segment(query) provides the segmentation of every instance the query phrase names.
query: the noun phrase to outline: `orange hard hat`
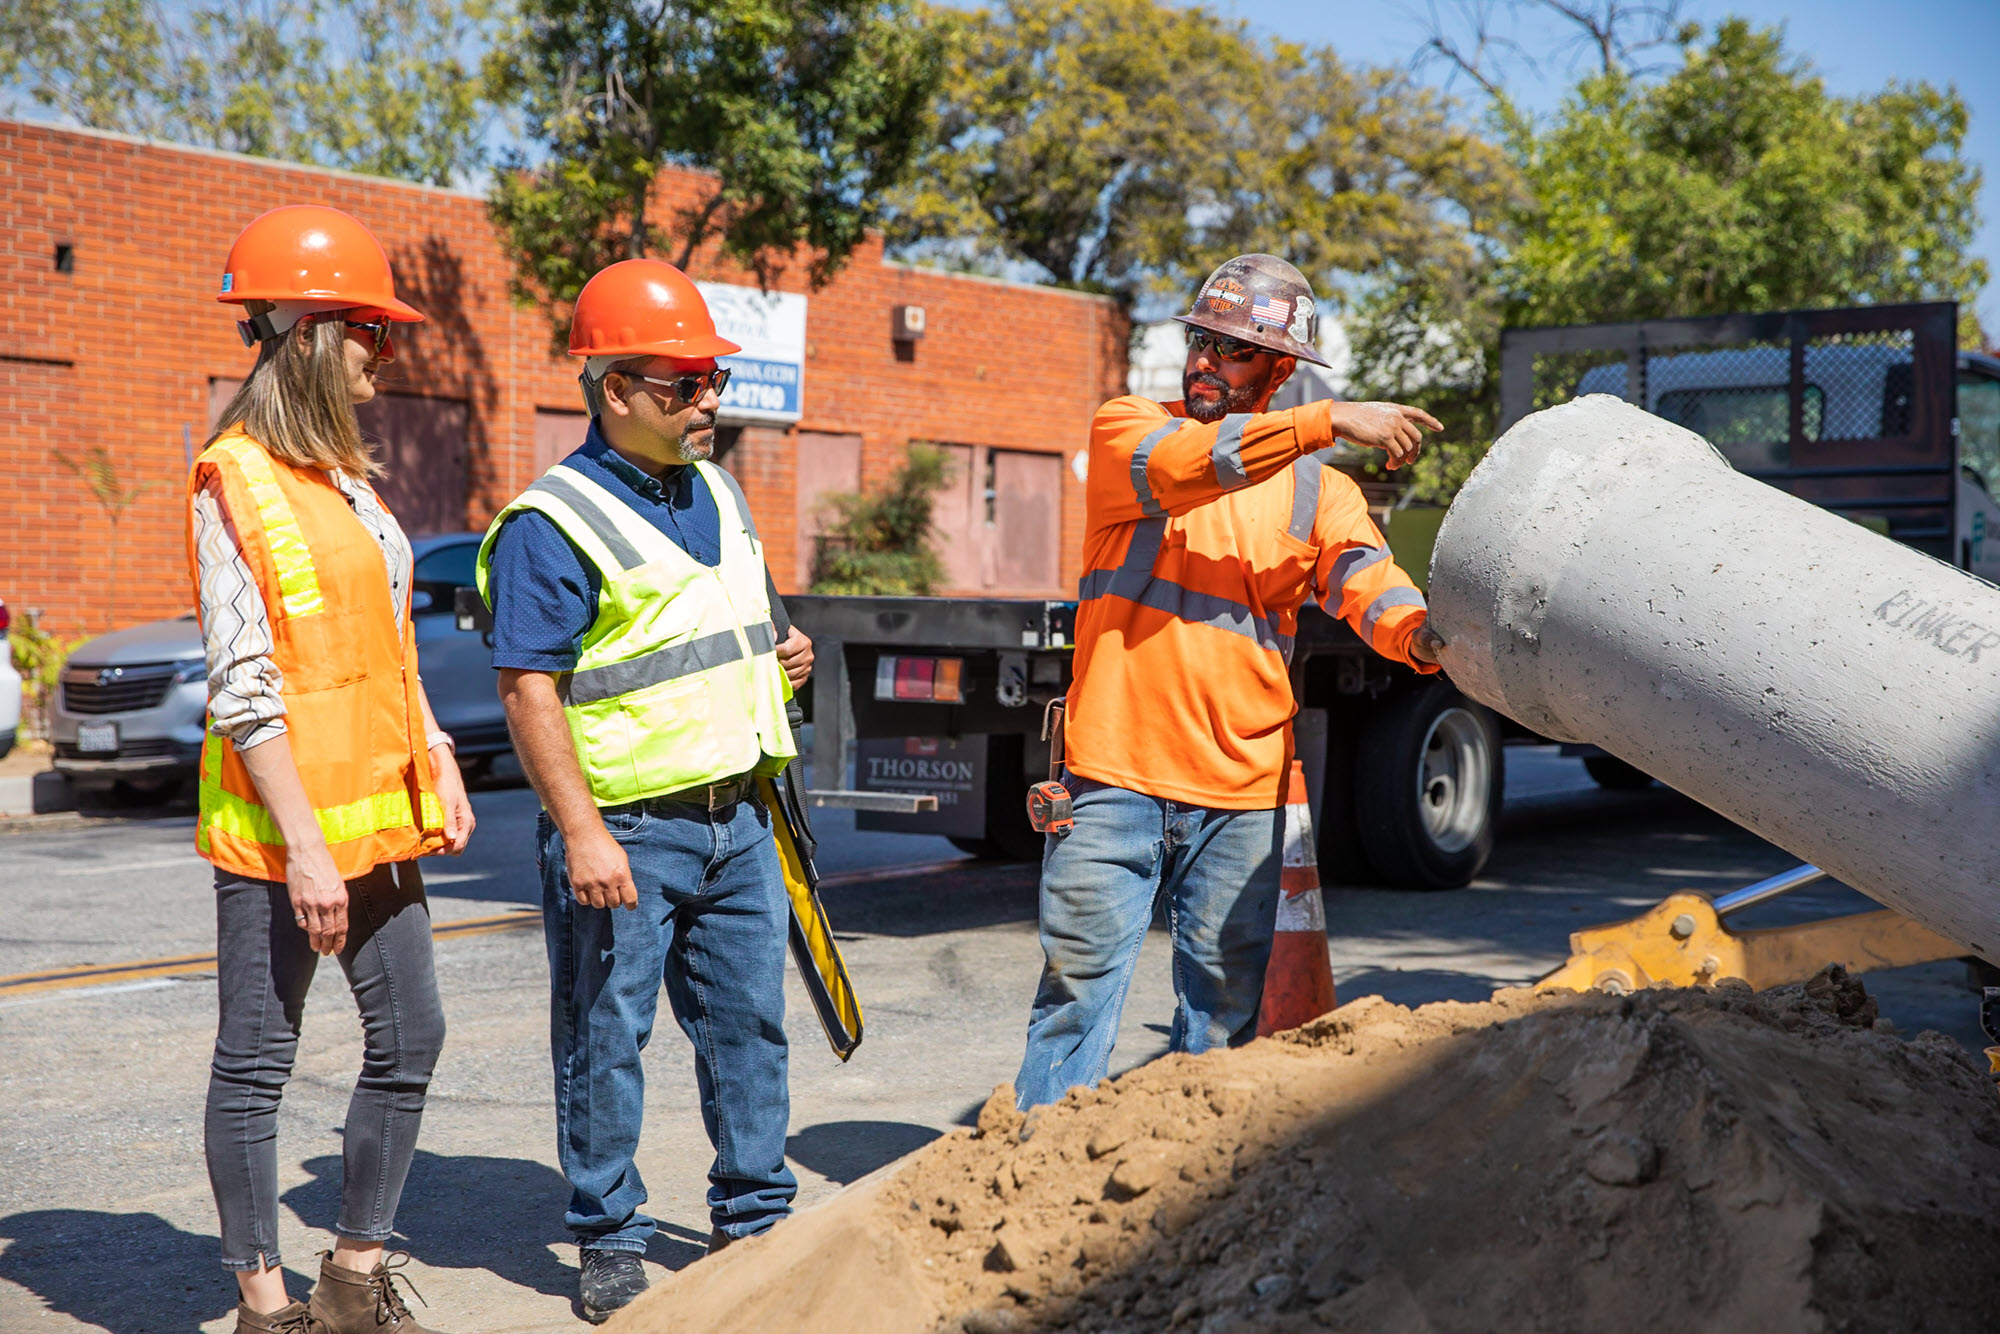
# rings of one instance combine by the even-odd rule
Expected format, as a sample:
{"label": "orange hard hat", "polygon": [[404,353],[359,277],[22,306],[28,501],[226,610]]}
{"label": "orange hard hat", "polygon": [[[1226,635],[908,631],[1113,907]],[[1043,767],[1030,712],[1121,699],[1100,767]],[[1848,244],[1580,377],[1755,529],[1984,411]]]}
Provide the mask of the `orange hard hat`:
{"label": "orange hard hat", "polygon": [[655,258],[622,260],[598,272],[584,286],[574,305],[569,354],[586,357],[655,355],[686,360],[714,358],[740,352],[741,346],[718,335],[704,297],[692,281],[677,267]]}
{"label": "orange hard hat", "polygon": [[365,225],[345,212],[320,205],[293,205],[267,211],[245,227],[231,247],[217,300],[226,303],[303,301],[367,309],[394,321],[423,321],[424,315],[396,297],[391,267],[381,244]]}

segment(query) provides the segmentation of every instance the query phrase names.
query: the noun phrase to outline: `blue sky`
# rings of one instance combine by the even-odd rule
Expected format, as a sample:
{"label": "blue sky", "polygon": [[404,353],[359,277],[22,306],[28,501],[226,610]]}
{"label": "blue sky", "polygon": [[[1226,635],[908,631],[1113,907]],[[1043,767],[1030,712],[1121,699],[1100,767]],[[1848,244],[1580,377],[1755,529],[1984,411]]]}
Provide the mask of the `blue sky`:
{"label": "blue sky", "polygon": [[[2000,0],[1684,0],[1685,17],[1708,24],[1733,13],[1786,31],[1788,48],[1811,59],[1833,93],[1852,94],[1876,91],[1892,80],[1919,80],[1956,87],[1972,111],[1964,154],[1986,171],[1980,202],[1982,225],[1973,248],[1995,275],[1977,304],[1989,337],[2000,337],[2000,154]],[[1257,31],[1312,45],[1330,45],[1352,63],[1408,66],[1425,39],[1429,21],[1426,0],[1209,0],[1211,9],[1247,20]],[[1547,62],[1538,81],[1528,70],[1513,70],[1508,84],[1517,97],[1539,112],[1552,109],[1580,67],[1557,60]],[[1569,30],[1553,22],[1529,19],[1518,30],[1522,45],[1537,52],[1556,50]],[[1435,62],[1419,71],[1427,82],[1443,82],[1448,71]],[[1435,0],[1440,10],[1457,13],[1459,0]],[[1478,92],[1461,77],[1456,88],[1471,96]]]}

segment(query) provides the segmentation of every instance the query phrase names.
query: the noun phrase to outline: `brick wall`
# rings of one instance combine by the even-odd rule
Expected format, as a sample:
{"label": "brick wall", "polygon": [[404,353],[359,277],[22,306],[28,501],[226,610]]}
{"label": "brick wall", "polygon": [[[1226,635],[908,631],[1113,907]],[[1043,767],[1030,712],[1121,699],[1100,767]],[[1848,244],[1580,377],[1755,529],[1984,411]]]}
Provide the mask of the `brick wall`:
{"label": "brick wall", "polygon": [[[460,399],[468,403],[467,528],[479,528],[534,476],[536,409],[577,409],[576,364],[551,352],[548,317],[508,298],[509,265],[478,196],[127,138],[0,120],[0,595],[13,609],[41,608],[49,628],[75,635],[179,612],[190,607],[182,532],[187,459],[206,439],[211,379],[242,377],[254,360],[213,295],[229,243],[251,217],[285,203],[325,203],[355,214],[380,236],[395,266],[399,292],[430,319],[397,338],[401,355],[379,378],[382,389]],[[797,589],[811,555],[797,539],[795,467],[799,431],[859,434],[864,486],[889,473],[911,439],[1076,454],[1096,405],[1124,390],[1124,332],[1112,303],[1100,298],[893,265],[870,240],[835,280],[809,297],[803,419],[796,429],[747,427],[729,461],[753,505],[781,589]],[[99,445],[116,457],[121,486],[142,488],[117,527],[115,560],[109,516],[56,455],[79,457]],[[1062,471],[1062,574],[1069,588],[1078,576],[1083,491],[1067,465]],[[927,335],[903,358],[891,341],[890,308],[901,303],[926,307]],[[693,266],[696,278],[747,283],[744,274],[706,259]],[[663,205],[687,196],[700,181],[685,175],[665,181]],[[73,271],[56,270],[56,246],[72,247]],[[776,286],[805,293],[803,278],[787,275]]]}

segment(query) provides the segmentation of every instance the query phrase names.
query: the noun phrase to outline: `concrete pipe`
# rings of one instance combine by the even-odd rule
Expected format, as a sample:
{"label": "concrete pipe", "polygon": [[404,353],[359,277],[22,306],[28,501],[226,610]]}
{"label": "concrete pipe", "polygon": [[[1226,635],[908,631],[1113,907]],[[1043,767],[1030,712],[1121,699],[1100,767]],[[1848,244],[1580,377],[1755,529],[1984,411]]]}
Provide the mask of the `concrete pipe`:
{"label": "concrete pipe", "polygon": [[1442,523],[1427,591],[1434,623],[1449,642],[1442,660],[1460,690],[1554,740],[1594,744],[1989,960],[2000,962],[2000,589],[1734,471],[1701,436],[1601,394],[1529,416],[1507,432],[1477,468]]}

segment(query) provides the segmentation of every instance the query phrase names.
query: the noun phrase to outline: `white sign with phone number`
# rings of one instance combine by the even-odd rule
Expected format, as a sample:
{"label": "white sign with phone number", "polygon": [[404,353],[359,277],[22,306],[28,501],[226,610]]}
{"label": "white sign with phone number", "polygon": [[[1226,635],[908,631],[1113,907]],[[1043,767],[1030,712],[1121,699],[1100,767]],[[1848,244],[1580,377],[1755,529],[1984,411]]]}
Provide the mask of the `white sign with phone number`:
{"label": "white sign with phone number", "polygon": [[722,398],[720,418],[726,422],[787,423],[798,421],[802,414],[803,363],[805,357],[807,297],[795,293],[762,292],[753,287],[698,282],[721,336],[742,345],[743,352],[719,360],[733,372]]}

